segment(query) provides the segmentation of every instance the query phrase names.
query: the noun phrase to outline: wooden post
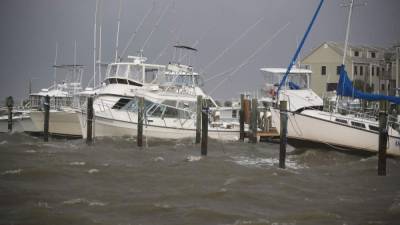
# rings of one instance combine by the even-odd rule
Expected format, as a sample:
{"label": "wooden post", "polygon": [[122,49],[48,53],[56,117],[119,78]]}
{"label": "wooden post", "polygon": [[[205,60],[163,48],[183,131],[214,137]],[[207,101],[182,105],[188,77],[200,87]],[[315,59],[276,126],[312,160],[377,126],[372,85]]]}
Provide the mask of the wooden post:
{"label": "wooden post", "polygon": [[206,156],[207,155],[208,137],[208,109],[209,108],[205,107],[205,102],[203,99],[202,117],[202,127],[201,144],[201,154],[202,156]]}
{"label": "wooden post", "polygon": [[90,95],[87,99],[87,135],[86,142],[89,146],[90,145],[93,143],[93,119],[94,115],[93,110],[93,97],[91,96]]}
{"label": "wooden post", "polygon": [[239,130],[240,128],[239,139],[240,141],[244,141],[244,94],[240,94],[240,102],[239,119]]}
{"label": "wooden post", "polygon": [[240,96],[241,108],[239,112],[240,131],[240,136],[239,140],[241,141],[244,141],[244,135],[245,137],[244,132],[244,94],[241,94]]}
{"label": "wooden post", "polygon": [[137,132],[137,145],[138,147],[142,147],[143,145],[143,129],[144,111],[144,97],[139,97],[138,100],[138,115]]}
{"label": "wooden post", "polygon": [[386,104],[383,100],[382,102],[380,102],[379,123],[379,139],[378,160],[378,175],[381,176],[386,176],[386,157],[387,145],[388,133],[386,125],[387,125],[387,116],[388,116],[386,112]]}
{"label": "wooden post", "polygon": [[200,143],[201,139],[201,135],[202,117],[202,96],[200,95],[198,96],[197,97],[197,104],[196,121],[196,138],[195,143],[198,144]]}
{"label": "wooden post", "polygon": [[14,102],[12,96],[8,96],[6,100],[6,104],[8,109],[8,132],[12,133],[12,128],[13,122],[12,123],[13,116],[13,112],[12,114]]}
{"label": "wooden post", "polygon": [[43,137],[45,142],[48,142],[49,130],[49,122],[50,112],[49,114],[50,108],[50,99],[49,95],[47,95],[45,96],[44,107],[44,120]]}
{"label": "wooden post", "polygon": [[285,167],[286,150],[287,138],[287,101],[280,101],[280,144],[279,163],[279,167],[284,169]]}
{"label": "wooden post", "polygon": [[254,98],[252,99],[251,108],[251,129],[252,129],[250,141],[252,142],[250,143],[257,143],[257,132],[258,124],[257,126],[258,118],[258,111],[257,113],[258,107],[258,103],[256,98]]}

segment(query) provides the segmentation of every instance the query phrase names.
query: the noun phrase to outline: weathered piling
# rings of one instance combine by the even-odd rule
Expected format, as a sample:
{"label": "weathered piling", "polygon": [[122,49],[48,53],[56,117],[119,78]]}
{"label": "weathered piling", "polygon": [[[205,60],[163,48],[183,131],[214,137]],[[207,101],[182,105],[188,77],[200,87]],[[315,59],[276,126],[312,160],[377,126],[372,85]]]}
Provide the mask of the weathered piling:
{"label": "weathered piling", "polygon": [[257,125],[258,119],[258,103],[256,98],[254,98],[252,99],[251,108],[251,131],[250,142],[253,143],[257,143],[257,133],[258,123]]}
{"label": "weathered piling", "polygon": [[49,95],[46,95],[44,99],[45,99],[44,104],[44,120],[43,133],[43,137],[45,142],[48,142],[49,133],[49,129],[50,109],[50,99]]}
{"label": "weathered piling", "polygon": [[202,96],[200,95],[198,96],[197,97],[197,103],[196,120],[196,138],[195,142],[196,144],[200,143],[201,139],[201,135],[202,117]]}
{"label": "weathered piling", "polygon": [[86,142],[89,146],[90,145],[93,143],[93,119],[94,115],[93,110],[93,97],[91,96],[90,95],[87,99],[87,135]]}
{"label": "weathered piling", "polygon": [[241,94],[240,97],[240,102],[241,108],[239,112],[239,116],[240,130],[240,136],[239,140],[242,141],[244,141],[244,135],[245,137],[244,130],[244,94]]}
{"label": "weathered piling", "polygon": [[388,114],[386,112],[386,104],[383,100],[383,102],[380,102],[379,123],[379,139],[378,160],[378,175],[381,176],[386,176],[386,160],[387,142],[388,138],[387,123],[387,118]]}
{"label": "weathered piling", "polygon": [[205,104],[205,102],[203,99],[202,118],[202,127],[201,144],[201,154],[202,156],[206,156],[207,155],[208,139],[208,109]]}
{"label": "weathered piling", "polygon": [[12,128],[13,122],[12,123],[13,117],[13,108],[14,102],[12,96],[8,96],[6,100],[6,104],[8,109],[8,132],[12,132]]}
{"label": "weathered piling", "polygon": [[287,101],[280,101],[280,107],[279,105],[280,111],[280,144],[279,163],[279,167],[281,168],[285,168],[286,149],[287,141],[287,119],[288,121],[287,114]]}
{"label": "weathered piling", "polygon": [[137,145],[138,147],[142,147],[143,145],[143,130],[144,112],[144,97],[139,97],[138,100],[138,115],[137,132]]}

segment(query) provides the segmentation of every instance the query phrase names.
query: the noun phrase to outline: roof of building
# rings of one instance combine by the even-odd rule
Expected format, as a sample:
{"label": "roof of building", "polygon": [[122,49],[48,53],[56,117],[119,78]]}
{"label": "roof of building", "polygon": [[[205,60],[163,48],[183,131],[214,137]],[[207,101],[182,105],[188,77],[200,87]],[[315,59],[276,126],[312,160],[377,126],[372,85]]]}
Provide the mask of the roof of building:
{"label": "roof of building", "polygon": [[[266,72],[268,72],[278,74],[285,74],[287,70],[287,68],[262,68],[259,70]],[[290,74],[308,73],[312,73],[312,71],[311,70],[298,68],[293,67],[290,72]]]}

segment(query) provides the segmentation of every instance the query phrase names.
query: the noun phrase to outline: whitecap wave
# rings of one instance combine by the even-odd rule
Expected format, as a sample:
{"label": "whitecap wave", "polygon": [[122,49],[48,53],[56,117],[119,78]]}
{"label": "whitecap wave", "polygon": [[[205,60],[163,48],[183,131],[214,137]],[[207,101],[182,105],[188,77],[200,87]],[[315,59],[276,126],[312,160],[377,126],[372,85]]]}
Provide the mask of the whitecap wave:
{"label": "whitecap wave", "polygon": [[83,166],[87,163],[83,162],[70,162],[69,165],[74,166]]}
{"label": "whitecap wave", "polygon": [[38,152],[32,149],[28,150],[26,150],[25,153],[35,153]]}
{"label": "whitecap wave", "polygon": [[157,157],[152,160],[155,162],[165,161],[164,160],[164,158],[162,157]]}
{"label": "whitecap wave", "polygon": [[19,174],[22,172],[22,169],[18,169],[14,170],[8,170],[3,172],[2,175],[6,175]]}
{"label": "whitecap wave", "polygon": [[81,204],[85,204],[89,206],[104,206],[108,204],[97,200],[88,200],[84,198],[76,198],[74,199],[67,200],[63,202],[62,203],[62,204],[69,205]]}
{"label": "whitecap wave", "polygon": [[[275,158],[252,158],[243,156],[239,156],[235,157],[235,156],[231,158],[233,158],[233,162],[234,162],[242,166],[251,167],[257,167],[259,168],[267,166],[268,167],[278,166],[279,164],[279,159]],[[294,169],[302,169],[307,168],[306,166],[302,165],[301,165],[290,159],[286,159],[286,160],[285,164],[287,168]]]}
{"label": "whitecap wave", "polygon": [[89,169],[88,172],[90,174],[97,173],[100,171],[97,169]]}
{"label": "whitecap wave", "polygon": [[191,162],[198,161],[202,159],[202,156],[187,156],[185,160],[189,162]]}

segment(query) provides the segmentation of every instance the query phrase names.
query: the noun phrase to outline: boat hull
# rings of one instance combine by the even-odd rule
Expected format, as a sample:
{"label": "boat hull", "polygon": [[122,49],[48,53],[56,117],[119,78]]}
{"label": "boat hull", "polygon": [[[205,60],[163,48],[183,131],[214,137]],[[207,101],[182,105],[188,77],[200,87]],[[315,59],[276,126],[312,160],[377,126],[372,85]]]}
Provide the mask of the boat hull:
{"label": "boat hull", "polygon": [[[82,137],[81,127],[80,126],[78,113],[74,111],[50,111],[49,122],[49,133],[53,135],[61,136]],[[31,117],[33,124],[37,127],[40,132],[43,132],[44,118],[44,112],[40,111],[31,111]]]}
{"label": "boat hull", "polygon": [[[129,136],[137,136],[137,123],[132,121],[126,121],[107,118],[106,117],[96,116],[94,120],[94,137],[106,137]],[[144,136],[153,138],[168,139],[175,139],[195,138],[196,134],[196,129],[178,128],[149,125],[143,125],[143,132]],[[208,136],[211,138],[216,139],[227,141],[231,141],[238,140],[239,136],[239,129],[221,129],[209,128],[209,132]],[[86,114],[80,114],[80,119],[82,131],[83,138],[86,138]]]}
{"label": "boat hull", "polygon": [[[341,150],[346,150],[353,149],[367,151],[376,153],[378,150],[379,133],[345,125],[328,120],[323,119],[299,113],[288,112],[287,138],[301,141],[307,141],[325,144],[329,146],[335,146]],[[389,138],[388,142],[387,151],[388,155],[400,156],[400,138],[389,134]],[[273,124],[280,133],[280,113],[278,109],[271,109]]]}
{"label": "boat hull", "polygon": [[[20,123],[19,124],[19,120],[21,120],[21,117],[14,117],[12,121],[13,122],[12,129],[12,133],[19,132],[23,132],[24,130]],[[0,133],[3,133],[8,132],[8,119],[0,119]]]}

